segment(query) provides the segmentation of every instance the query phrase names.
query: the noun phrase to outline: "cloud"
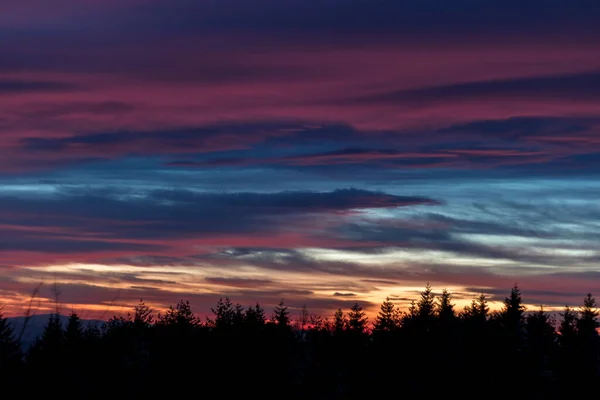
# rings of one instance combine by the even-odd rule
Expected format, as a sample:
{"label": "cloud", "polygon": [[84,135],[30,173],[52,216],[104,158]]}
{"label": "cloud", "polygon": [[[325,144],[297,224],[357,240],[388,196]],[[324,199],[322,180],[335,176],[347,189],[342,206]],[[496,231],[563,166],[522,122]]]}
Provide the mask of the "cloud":
{"label": "cloud", "polygon": [[351,293],[345,293],[335,292],[333,295],[337,297],[355,297],[356,295],[357,294]]}
{"label": "cloud", "polygon": [[547,99],[597,101],[600,97],[597,92],[600,87],[600,72],[585,73],[542,77],[508,79],[472,82],[427,88],[384,93],[351,100],[360,103],[376,103],[380,104],[393,103],[415,103],[421,106],[437,102],[461,101],[473,98],[482,99],[507,98],[515,98],[525,96],[530,100],[537,98]]}
{"label": "cloud", "polygon": [[[425,281],[454,285],[465,299],[477,288],[501,291],[519,277],[532,289],[532,300],[563,302],[583,288],[594,289],[598,276],[585,274],[599,261],[595,177],[600,169],[599,32],[599,6],[511,0],[492,4],[469,1],[315,0],[127,1],[24,0],[0,11],[0,146],[0,222],[3,281],[2,297],[19,306],[35,280],[59,279],[73,295],[74,304],[99,313],[120,292],[119,307],[147,296],[157,308],[187,296],[203,310],[225,291],[241,299],[276,304],[282,296],[317,309],[344,307],[365,299],[369,307],[389,293],[408,300]],[[569,284],[562,292],[551,288],[557,281]]]}
{"label": "cloud", "polygon": [[[272,246],[287,245],[296,241],[298,245],[321,242],[335,244],[335,238],[324,238],[319,233],[321,227],[355,210],[390,208],[423,205],[440,205],[438,201],[425,197],[390,195],[385,193],[355,189],[341,189],[328,192],[295,191],[271,193],[207,193],[184,190],[154,190],[143,193],[129,191],[65,189],[58,193],[47,196],[0,197],[0,220],[8,234],[0,243],[0,249],[7,251],[22,251],[70,254],[113,252],[131,251],[132,255],[156,251],[161,262],[180,246],[234,244],[243,242],[248,244],[272,242]],[[38,214],[43,207],[43,216]]]}
{"label": "cloud", "polygon": [[511,35],[528,33],[587,32],[592,35],[597,32],[595,22],[600,10],[595,4],[588,2],[583,6],[566,7],[558,2],[531,1],[524,3],[513,0],[486,5],[469,0],[461,0],[448,4],[433,0],[398,2],[391,0],[381,0],[371,3],[359,0],[297,1],[282,2],[273,0],[259,0],[250,5],[242,0],[206,1],[178,0],[174,1],[152,0],[144,2],[144,7],[139,7],[138,1],[121,4],[111,1],[104,3],[91,2],[59,1],[50,13],[39,0],[26,0],[22,6],[5,11],[6,18],[0,19],[0,26],[16,29],[29,29],[40,26],[51,28],[57,26],[84,29],[85,33],[95,32],[112,20],[118,28],[132,35],[154,28],[162,35],[182,33],[213,34],[228,32],[280,35],[289,36],[309,33],[329,36],[337,34],[375,33],[393,35],[407,34],[439,37],[444,33],[450,36],[467,36],[471,34],[484,32],[486,36]]}
{"label": "cloud", "polygon": [[254,288],[254,289],[274,283],[273,281],[265,279],[245,279],[233,278],[211,277],[205,277],[204,280],[209,283],[217,285],[241,288]]}
{"label": "cloud", "polygon": [[5,80],[0,77],[0,95],[5,94],[15,94],[31,92],[60,92],[74,89],[75,86],[67,83],[47,81],[34,81],[12,80]]}

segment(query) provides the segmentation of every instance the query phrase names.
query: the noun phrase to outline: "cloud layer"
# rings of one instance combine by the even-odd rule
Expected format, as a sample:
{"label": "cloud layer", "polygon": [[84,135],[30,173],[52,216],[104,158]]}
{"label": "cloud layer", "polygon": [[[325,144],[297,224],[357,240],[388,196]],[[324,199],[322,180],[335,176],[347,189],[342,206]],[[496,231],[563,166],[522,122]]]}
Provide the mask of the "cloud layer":
{"label": "cloud layer", "polygon": [[507,1],[493,4],[470,1],[253,1],[61,1],[21,0],[18,5],[0,6],[0,173],[0,297],[9,313],[21,313],[23,301],[40,281],[60,283],[65,304],[98,315],[119,311],[144,296],[158,309],[187,296],[202,313],[222,294],[243,302],[260,300],[271,306],[284,297],[296,308],[305,303],[322,312],[360,300],[371,312],[387,294],[405,302],[428,281],[455,289],[459,303],[484,290],[497,300],[517,280],[531,304],[570,305],[600,286],[594,265],[598,261],[600,142],[600,27],[600,7],[595,2]]}

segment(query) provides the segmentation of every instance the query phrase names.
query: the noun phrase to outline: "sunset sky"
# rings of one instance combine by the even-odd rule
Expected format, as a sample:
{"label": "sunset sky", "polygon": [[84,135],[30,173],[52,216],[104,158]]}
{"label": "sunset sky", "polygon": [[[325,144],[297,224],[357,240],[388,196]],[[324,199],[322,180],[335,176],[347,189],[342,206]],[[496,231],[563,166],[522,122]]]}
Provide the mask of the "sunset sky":
{"label": "sunset sky", "polygon": [[34,304],[38,314],[52,309],[53,286],[58,287],[61,311],[79,311],[84,318],[104,318],[127,310],[141,298],[157,310],[187,298],[196,314],[205,315],[221,295],[245,305],[259,301],[268,312],[283,298],[293,311],[305,304],[323,317],[358,302],[372,314],[387,295],[403,308],[429,282],[437,293],[448,287],[460,308],[481,291],[501,302],[516,281],[529,307],[579,305],[587,291],[600,296],[600,1],[271,0],[17,0],[0,2],[0,295],[6,315],[22,315],[34,288],[44,283]]}

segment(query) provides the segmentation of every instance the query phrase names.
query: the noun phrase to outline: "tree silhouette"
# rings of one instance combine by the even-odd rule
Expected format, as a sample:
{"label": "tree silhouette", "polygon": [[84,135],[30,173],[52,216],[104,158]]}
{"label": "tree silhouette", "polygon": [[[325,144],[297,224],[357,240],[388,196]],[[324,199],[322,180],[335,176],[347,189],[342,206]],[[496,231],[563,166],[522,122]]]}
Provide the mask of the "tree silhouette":
{"label": "tree silhouette", "polygon": [[[481,396],[480,383],[492,376],[502,384],[493,386],[494,396],[511,395],[518,398],[556,398],[571,393],[581,395],[589,385],[572,385],[575,379],[585,382],[596,382],[600,358],[598,354],[598,312],[594,297],[588,293],[577,312],[566,306],[556,333],[553,316],[542,308],[526,314],[519,288],[514,286],[500,311],[491,314],[486,295],[480,294],[457,317],[448,290],[435,297],[429,284],[400,320],[400,311],[389,297],[383,301],[370,329],[366,313],[357,302],[347,314],[338,308],[331,322],[309,312],[304,306],[297,323],[291,326],[289,309],[282,301],[275,307],[271,320],[266,324],[264,311],[258,303],[245,309],[226,298],[219,299],[213,310],[213,321],[203,325],[192,312],[189,302],[181,300],[154,320],[151,310],[141,300],[131,315],[111,317],[101,330],[89,324],[85,330],[78,315],[72,312],[63,331],[58,314],[51,315],[43,332],[22,359],[18,343],[7,320],[0,315],[0,370],[10,382],[38,382],[30,394],[38,396],[55,382],[67,376],[72,380],[68,387],[76,394],[109,382],[119,384],[119,395],[140,398],[156,395],[156,386],[145,382],[159,382],[166,377],[189,383],[199,378],[218,387],[223,398],[265,396],[265,387],[256,383],[268,376],[272,382],[266,397],[285,398],[346,399],[389,396],[391,384],[402,389],[403,397],[412,398],[423,394],[470,398]],[[179,398],[189,391],[189,384],[168,384],[169,394]],[[232,365],[245,373],[230,375]],[[433,373],[432,366],[441,366],[438,372]]]}
{"label": "tree silhouette", "polygon": [[275,324],[281,328],[286,328],[286,329],[290,327],[290,321],[288,308],[285,304],[283,298],[273,310],[273,315],[271,319]]}
{"label": "tree silhouette", "polygon": [[234,328],[239,332],[242,328],[245,323],[245,312],[244,308],[241,304],[237,303],[236,303],[234,307],[234,309],[232,321]]}
{"label": "tree silhouette", "polygon": [[590,376],[599,375],[598,361],[599,359],[598,327],[600,327],[598,320],[599,313],[596,306],[596,300],[589,292],[585,297],[583,303],[579,311],[579,317],[577,321],[577,332],[579,339],[579,361],[582,369],[581,374],[585,376]]}
{"label": "tree silhouette", "polygon": [[348,321],[346,316],[344,312],[343,312],[341,308],[338,308],[335,313],[333,318],[333,333],[337,335],[339,335],[344,331],[345,331],[348,325]]}
{"label": "tree silhouette", "polygon": [[[510,295],[505,298],[502,309],[498,312],[493,314],[491,320],[491,326],[492,336],[490,339],[496,342],[498,345],[491,349],[491,356],[494,361],[491,372],[497,376],[507,379],[524,374],[527,367],[525,357],[524,348],[526,336],[525,323],[525,311],[520,290],[516,282],[511,289]],[[513,384],[516,388],[521,389],[522,381],[514,380]]]}
{"label": "tree silhouette", "polygon": [[58,358],[62,350],[62,347],[64,343],[64,333],[60,319],[59,314],[51,314],[47,324],[40,338],[35,342],[34,347],[45,353],[46,357],[51,358],[55,357]]}
{"label": "tree silhouette", "polygon": [[200,320],[193,314],[189,301],[180,300],[175,307],[169,306],[168,310],[163,314],[159,314],[158,319],[159,325],[173,326],[185,329],[193,328],[200,325]]}
{"label": "tree silhouette", "polygon": [[151,326],[154,322],[153,311],[144,302],[141,298],[140,301],[134,308],[134,312],[133,321],[134,326],[139,329],[145,329]]}
{"label": "tree silhouette", "polygon": [[210,309],[214,316],[214,320],[208,320],[209,324],[215,328],[221,330],[226,329],[230,329],[234,323],[235,311],[229,297],[219,298],[215,307]]}
{"label": "tree silhouette", "polygon": [[65,331],[65,338],[67,345],[71,346],[71,345],[75,346],[79,344],[83,338],[83,328],[81,320],[76,312],[72,311],[69,317]]}
{"label": "tree silhouette", "polygon": [[0,376],[7,378],[13,378],[16,374],[20,372],[22,358],[23,356],[20,344],[17,340],[12,327],[6,318],[5,319],[0,309]]}
{"label": "tree silhouette", "polygon": [[584,340],[589,341],[597,340],[598,336],[598,332],[597,330],[600,325],[598,318],[599,313],[596,304],[596,300],[589,292],[585,297],[582,306],[579,311],[579,317],[576,323],[578,333]]}
{"label": "tree silhouette", "polygon": [[395,304],[391,300],[389,296],[381,303],[380,310],[375,319],[374,324],[374,332],[379,334],[383,333],[387,333],[396,331],[400,327],[401,321],[401,316],[400,311],[396,308]]}
{"label": "tree silhouette", "polygon": [[556,338],[556,332],[552,317],[545,312],[542,305],[538,310],[530,314],[526,318],[526,329],[527,335],[526,342],[528,365],[532,373],[538,375],[543,373],[549,369],[549,358],[553,355]]}
{"label": "tree silhouette", "polygon": [[470,306],[466,306],[460,316],[464,320],[474,322],[480,324],[480,325],[485,323],[489,316],[489,309],[487,297],[484,293],[481,293],[476,299],[472,300]]}
{"label": "tree silhouette", "polygon": [[510,342],[509,346],[516,350],[522,346],[525,339],[525,317],[524,313],[526,308],[523,304],[520,289],[516,283],[511,289],[510,296],[505,298],[503,307],[499,314],[495,315],[495,319],[499,324],[505,337]]}
{"label": "tree silhouette", "polygon": [[574,341],[577,334],[578,317],[575,311],[569,306],[565,306],[563,312],[559,314],[562,318],[559,328],[559,332],[562,344]]}
{"label": "tree silhouette", "polygon": [[244,319],[246,324],[251,327],[258,327],[264,325],[266,321],[265,312],[258,303],[253,307],[248,307],[246,310]]}
{"label": "tree silhouette", "polygon": [[[435,361],[442,362],[447,359],[456,359],[456,343],[459,339],[455,332],[457,327],[458,319],[454,309],[454,305],[452,302],[452,295],[445,288],[437,300],[435,314],[437,317],[437,324],[434,333],[435,338],[432,347],[436,348],[433,356]],[[453,379],[453,374],[449,373],[440,377],[440,385],[448,387]]]}
{"label": "tree silhouette", "polygon": [[349,331],[362,334],[366,331],[368,319],[366,316],[366,314],[358,303],[355,303],[348,314],[348,327]]}
{"label": "tree silhouette", "polygon": [[520,289],[516,283],[511,289],[510,296],[505,298],[504,302],[504,306],[501,312],[501,318],[506,328],[520,334],[524,323],[524,313],[526,308],[523,304]]}
{"label": "tree silhouette", "polygon": [[[64,351],[64,332],[62,328],[61,322],[58,314],[51,314],[41,336],[37,338],[28,350],[26,357],[27,365],[32,378],[44,384],[48,384],[58,379],[65,366]],[[42,390],[38,386],[37,390]]]}
{"label": "tree silhouette", "polygon": [[418,318],[423,324],[427,324],[431,322],[435,316],[436,307],[435,300],[435,296],[429,283],[427,283],[424,291],[420,293],[420,298],[417,303],[417,314]]}
{"label": "tree silhouette", "polygon": [[438,300],[437,306],[435,312],[437,316],[440,320],[445,322],[454,320],[456,316],[454,308],[454,304],[452,302],[452,298],[451,294],[446,290],[448,289],[443,289],[442,293]]}
{"label": "tree silhouette", "polygon": [[303,338],[304,336],[305,329],[308,323],[309,323],[310,315],[307,307],[304,303],[300,311],[298,321],[297,321],[300,332],[301,337]]}

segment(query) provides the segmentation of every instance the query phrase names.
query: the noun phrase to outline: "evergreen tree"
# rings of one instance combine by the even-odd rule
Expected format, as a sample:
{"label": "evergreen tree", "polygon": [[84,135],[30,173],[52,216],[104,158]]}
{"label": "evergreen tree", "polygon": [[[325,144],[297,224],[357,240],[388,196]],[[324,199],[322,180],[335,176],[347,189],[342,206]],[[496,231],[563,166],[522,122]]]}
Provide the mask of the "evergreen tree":
{"label": "evergreen tree", "polygon": [[37,338],[28,350],[26,358],[28,366],[32,369],[34,378],[42,381],[49,382],[55,379],[63,372],[64,354],[64,332],[62,328],[60,319],[58,314],[51,314],[43,332],[41,336]]}
{"label": "evergreen tree", "polygon": [[366,331],[368,319],[366,316],[366,314],[358,303],[355,303],[348,314],[348,329],[352,332],[359,333],[363,333]]}
{"label": "evergreen tree", "polygon": [[540,309],[528,315],[526,319],[526,326],[527,336],[526,340],[528,357],[528,364],[534,373],[540,373],[549,368],[549,358],[552,354],[556,336],[556,332],[552,318],[544,311],[543,306],[540,306]]}
{"label": "evergreen tree", "polygon": [[577,333],[578,317],[576,312],[570,307],[565,305],[563,312],[559,314],[562,318],[558,330],[558,341],[559,347],[556,361],[554,367],[559,377],[563,380],[565,387],[571,379],[578,375],[581,365],[577,359],[577,347],[578,337]]}
{"label": "evergreen tree", "polygon": [[417,314],[419,319],[424,322],[428,322],[432,320],[435,315],[436,307],[435,300],[435,296],[429,283],[427,283],[424,291],[421,292],[419,301],[417,303]]}
{"label": "evergreen tree", "polygon": [[245,322],[245,314],[244,309],[242,305],[238,303],[236,303],[234,307],[233,317],[232,319],[232,323],[235,328],[239,330],[240,329],[244,326]]}
{"label": "evergreen tree", "polygon": [[599,313],[596,306],[596,300],[589,292],[584,299],[583,304],[579,311],[579,318],[577,322],[577,330],[579,342],[579,363],[581,367],[581,373],[585,376],[596,376],[600,373],[598,360],[600,359],[598,338],[598,327],[600,327],[598,320]]}
{"label": "evergreen tree", "polygon": [[411,301],[407,311],[403,316],[402,320],[402,324],[404,327],[409,328],[413,326],[412,324],[418,317],[418,311],[416,303],[414,299]]}
{"label": "evergreen tree", "polygon": [[310,314],[309,313],[306,304],[303,304],[303,305],[300,311],[299,316],[297,323],[299,329],[302,335],[304,334],[306,328],[309,321]]}
{"label": "evergreen tree", "polygon": [[102,337],[102,333],[100,329],[97,325],[92,324],[88,324],[85,328],[83,332],[83,336],[84,340],[85,341],[89,343],[95,343],[99,341]]}
{"label": "evergreen tree", "polygon": [[279,303],[274,309],[274,312],[272,317],[272,321],[276,323],[279,327],[284,328],[290,328],[290,321],[288,307],[284,303],[283,298]]}
{"label": "evergreen tree", "polygon": [[452,300],[451,295],[447,290],[448,289],[443,289],[442,293],[438,300],[436,311],[437,317],[443,322],[448,322],[453,320],[456,316],[454,308],[454,304],[452,304]]}
{"label": "evergreen tree", "polygon": [[81,320],[76,312],[73,311],[69,316],[65,332],[65,339],[66,343],[69,347],[78,346],[83,339],[83,328]]}
{"label": "evergreen tree", "polygon": [[149,327],[154,323],[153,311],[144,302],[141,298],[140,301],[134,308],[134,312],[133,321],[134,326],[139,329],[144,329]]}
{"label": "evergreen tree", "polygon": [[[524,314],[526,307],[522,304],[521,291],[516,283],[511,289],[510,296],[505,298],[503,308],[500,313],[499,317],[504,329],[509,336],[520,342],[524,339],[524,331],[525,319]],[[514,344],[518,345],[520,344],[516,343]]]}
{"label": "evergreen tree", "polygon": [[380,311],[376,317],[374,324],[374,332],[379,333],[388,332],[392,332],[398,329],[400,325],[401,316],[399,311],[388,296],[383,302],[380,307]]}
{"label": "evergreen tree", "polygon": [[483,292],[475,299],[473,299],[470,305],[465,307],[460,315],[461,319],[467,321],[476,322],[480,324],[485,323],[489,316],[489,309],[487,297]]}
{"label": "evergreen tree", "polygon": [[339,334],[346,330],[348,323],[348,321],[345,314],[344,313],[341,308],[338,308],[335,313],[334,316],[332,329],[334,334]]}
{"label": "evergreen tree", "polygon": [[0,310],[0,377],[10,377],[19,371],[21,365],[22,355],[20,344],[15,337],[14,331],[7,318],[4,318],[3,314]]}
{"label": "evergreen tree", "polygon": [[163,314],[159,314],[158,319],[158,324],[161,326],[166,326],[177,327],[181,329],[190,329],[198,327],[200,325],[200,321],[193,313],[189,301],[180,300],[175,307],[169,306],[168,310]]}
{"label": "evergreen tree", "polygon": [[569,306],[565,306],[563,312],[559,314],[562,318],[559,328],[560,340],[563,345],[569,344],[574,342],[577,335],[577,331],[578,319],[577,313]]}
{"label": "evergreen tree", "polygon": [[317,314],[313,313],[312,312],[309,316],[309,323],[311,327],[311,330],[316,331],[322,331],[326,329],[326,325],[325,327],[326,322],[323,318],[323,317]]}
{"label": "evergreen tree", "polygon": [[[505,298],[502,310],[492,316],[491,321],[492,340],[498,344],[492,349],[490,357],[493,363],[492,373],[507,379],[511,376],[518,375],[525,373],[526,365],[525,353],[523,351],[526,337],[524,312],[525,308],[522,303],[521,293],[516,283],[511,289],[510,296]],[[521,382],[515,382],[515,384],[521,384]]]}
{"label": "evergreen tree", "polygon": [[583,304],[579,311],[579,317],[577,321],[577,329],[578,333],[583,340],[590,341],[595,341],[598,337],[598,332],[597,330],[600,326],[598,319],[599,312],[598,312],[595,298],[589,292],[584,299]]}
{"label": "evergreen tree", "polygon": [[55,355],[59,354],[61,349],[64,342],[64,333],[60,319],[60,316],[57,314],[51,314],[49,318],[48,322],[44,330],[40,339],[40,343],[43,348]]}
{"label": "evergreen tree", "polygon": [[210,309],[214,316],[214,320],[209,320],[209,324],[219,330],[232,328],[234,322],[235,312],[234,308],[232,303],[228,297],[223,298],[221,297],[217,302],[216,307]]}
{"label": "evergreen tree", "polygon": [[253,307],[248,307],[245,313],[244,319],[246,324],[249,326],[257,327],[263,325],[266,321],[265,312],[258,303]]}

